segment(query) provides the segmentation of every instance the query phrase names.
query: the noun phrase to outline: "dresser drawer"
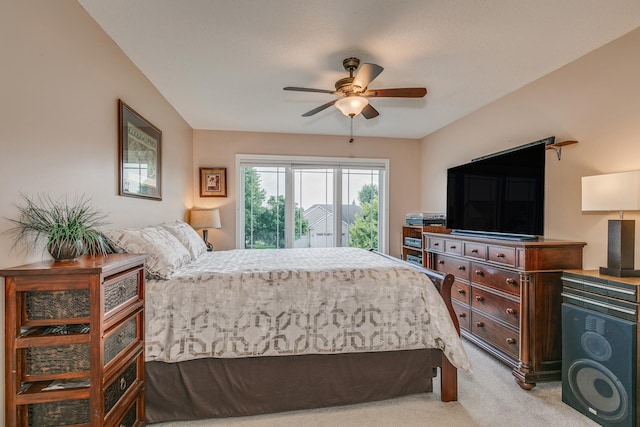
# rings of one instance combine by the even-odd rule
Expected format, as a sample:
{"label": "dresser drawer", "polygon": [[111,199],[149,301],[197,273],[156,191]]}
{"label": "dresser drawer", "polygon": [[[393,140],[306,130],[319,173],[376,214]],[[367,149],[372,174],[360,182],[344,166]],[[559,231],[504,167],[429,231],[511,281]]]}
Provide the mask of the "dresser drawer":
{"label": "dresser drawer", "polygon": [[473,286],[472,290],[471,301],[471,305],[474,309],[478,309],[485,313],[487,313],[508,323],[517,328],[519,327],[520,313],[520,306],[518,301],[514,301],[494,294]]}
{"label": "dresser drawer", "polygon": [[107,334],[104,340],[104,365],[106,366],[125,350],[131,346],[143,340],[141,334],[143,325],[142,318],[142,311],[138,311],[136,315],[132,316],[113,328]]}
{"label": "dresser drawer", "polygon": [[462,255],[462,252],[463,242],[452,240],[445,240],[445,252],[450,253],[456,255]]}
{"label": "dresser drawer", "polygon": [[464,242],[464,249],[463,254],[467,257],[480,259],[486,261],[487,251],[486,245],[482,244],[478,244],[469,242]]}
{"label": "dresser drawer", "polygon": [[146,425],[144,424],[143,395],[140,393],[139,397],[134,400],[131,405],[126,411],[122,418],[112,425],[115,427],[130,427]]}
{"label": "dresser drawer", "polygon": [[429,237],[428,240],[428,249],[435,251],[437,251],[444,252],[445,250],[445,240],[446,239],[442,238]]}
{"label": "dresser drawer", "polygon": [[489,265],[471,262],[471,280],[473,283],[477,283],[496,289],[503,291],[516,296],[520,296],[520,290],[519,273],[508,271]]}
{"label": "dresser drawer", "polygon": [[451,293],[452,299],[460,301],[468,305],[470,304],[470,288],[468,284],[464,283],[457,279],[456,279],[452,285]]}
{"label": "dresser drawer", "polygon": [[25,350],[25,379],[32,381],[38,381],[51,380],[68,376],[65,374],[89,375],[91,356],[91,351],[90,344],[81,344],[69,344],[54,346],[44,346],[30,347]]}
{"label": "dresser drawer", "polygon": [[452,301],[452,305],[455,313],[459,322],[460,328],[469,331],[470,329],[470,310],[467,306],[460,304],[455,301]]}
{"label": "dresser drawer", "polygon": [[141,292],[141,287],[139,282],[141,277],[139,273],[141,269],[136,269],[106,278],[104,284],[104,315],[107,319],[116,312],[124,304],[128,302],[134,302],[142,299]]}
{"label": "dresser drawer", "polygon": [[472,309],[471,330],[472,333],[505,352],[515,358],[519,358],[519,335],[517,331],[502,325]]}
{"label": "dresser drawer", "polygon": [[140,378],[140,374],[143,372],[144,366],[143,354],[139,353],[123,371],[118,373],[113,379],[109,380],[110,383],[104,388],[104,408],[106,416],[108,416],[112,410],[122,399],[128,391],[134,389],[133,386],[142,382],[144,378]]}
{"label": "dresser drawer", "polygon": [[487,248],[488,252],[487,260],[494,262],[514,267],[516,266],[516,249],[508,247],[498,246],[489,245]]}
{"label": "dresser drawer", "polygon": [[27,405],[27,419],[26,426],[51,427],[89,425],[90,419],[90,403],[88,399],[78,399],[76,400],[69,400],[48,402],[36,403]]}
{"label": "dresser drawer", "polygon": [[464,280],[469,280],[469,269],[470,265],[469,261],[463,259],[445,256],[438,254],[434,256],[435,266],[435,270],[441,272],[448,273],[453,275]]}

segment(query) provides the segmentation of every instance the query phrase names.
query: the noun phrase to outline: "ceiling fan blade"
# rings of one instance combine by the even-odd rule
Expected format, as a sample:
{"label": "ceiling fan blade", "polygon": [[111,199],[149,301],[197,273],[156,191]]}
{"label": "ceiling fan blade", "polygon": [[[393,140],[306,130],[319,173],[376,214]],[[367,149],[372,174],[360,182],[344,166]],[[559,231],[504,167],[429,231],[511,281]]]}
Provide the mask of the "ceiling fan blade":
{"label": "ceiling fan blade", "polygon": [[371,104],[367,104],[363,109],[361,113],[366,119],[370,119],[378,116],[380,114],[379,113]]}
{"label": "ceiling fan blade", "polygon": [[294,87],[285,87],[282,89],[286,90],[293,91],[312,92],[321,93],[335,94],[336,92],[332,90],[316,89],[312,88]]}
{"label": "ceiling fan blade", "polygon": [[354,79],[351,86],[358,86],[363,90],[383,71],[383,67],[376,64],[365,63],[360,66]]}
{"label": "ceiling fan blade", "polygon": [[308,117],[313,115],[333,105],[338,100],[336,99],[335,99],[314,109],[302,114],[303,117]]}
{"label": "ceiling fan blade", "polygon": [[371,97],[395,97],[416,98],[420,98],[425,96],[427,92],[426,88],[397,88],[393,89],[383,89],[367,90],[364,94],[364,96]]}

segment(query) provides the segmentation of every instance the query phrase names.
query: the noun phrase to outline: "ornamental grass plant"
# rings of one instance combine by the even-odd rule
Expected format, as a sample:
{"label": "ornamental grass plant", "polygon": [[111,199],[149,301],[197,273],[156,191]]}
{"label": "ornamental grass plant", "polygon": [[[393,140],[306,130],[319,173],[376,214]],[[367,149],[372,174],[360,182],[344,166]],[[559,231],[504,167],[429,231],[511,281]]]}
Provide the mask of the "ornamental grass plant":
{"label": "ornamental grass plant", "polygon": [[14,246],[20,242],[29,250],[35,250],[40,242],[45,242],[45,247],[56,260],[73,259],[83,254],[98,255],[109,254],[111,250],[105,238],[98,228],[107,224],[106,219],[107,215],[95,209],[85,196],[77,197],[70,203],[67,198],[54,199],[50,195],[42,194],[32,197],[22,194],[22,204],[16,205],[20,215],[18,219],[9,219],[15,226],[8,230],[15,238]]}

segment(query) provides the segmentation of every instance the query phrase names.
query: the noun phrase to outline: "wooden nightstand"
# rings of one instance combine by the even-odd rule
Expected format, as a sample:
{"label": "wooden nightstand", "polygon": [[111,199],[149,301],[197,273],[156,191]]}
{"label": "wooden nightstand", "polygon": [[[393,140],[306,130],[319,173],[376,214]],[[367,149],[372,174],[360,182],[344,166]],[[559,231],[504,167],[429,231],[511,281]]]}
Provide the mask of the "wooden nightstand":
{"label": "wooden nightstand", "polygon": [[[73,425],[96,426],[136,426],[144,424],[144,270],[145,254],[112,254],[98,257],[83,256],[72,262],[43,262],[0,270],[0,276],[5,276],[5,400],[6,422],[8,426],[56,426]],[[61,388],[53,387],[62,382]]]}

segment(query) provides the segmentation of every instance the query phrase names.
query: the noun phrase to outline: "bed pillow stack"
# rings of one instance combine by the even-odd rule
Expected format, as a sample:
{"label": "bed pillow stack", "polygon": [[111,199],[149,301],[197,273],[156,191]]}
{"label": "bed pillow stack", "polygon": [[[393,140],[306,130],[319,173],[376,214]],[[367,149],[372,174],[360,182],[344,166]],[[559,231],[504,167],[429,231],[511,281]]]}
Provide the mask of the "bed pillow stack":
{"label": "bed pillow stack", "polygon": [[181,267],[190,263],[192,255],[183,243],[179,240],[165,228],[161,226],[151,226],[142,228],[132,228],[117,230],[111,230],[103,232],[117,252],[136,253],[149,253],[145,268],[149,276],[158,278],[167,279],[171,278],[174,272]]}
{"label": "bed pillow stack", "polygon": [[202,238],[190,225],[183,221],[177,220],[176,222],[161,224],[161,226],[172,234],[177,239],[182,243],[189,252],[192,260],[196,259],[207,251],[207,247]]}

